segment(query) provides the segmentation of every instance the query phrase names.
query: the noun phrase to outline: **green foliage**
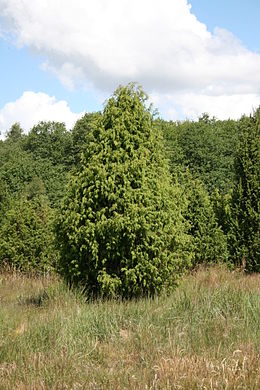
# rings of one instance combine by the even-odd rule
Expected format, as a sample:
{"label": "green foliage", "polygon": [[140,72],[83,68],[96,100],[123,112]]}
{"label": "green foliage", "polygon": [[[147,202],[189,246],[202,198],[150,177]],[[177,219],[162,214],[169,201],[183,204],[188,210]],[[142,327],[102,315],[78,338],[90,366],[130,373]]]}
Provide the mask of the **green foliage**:
{"label": "green foliage", "polygon": [[57,205],[64,194],[64,189],[67,182],[67,175],[68,175],[66,167],[60,164],[55,165],[48,159],[44,159],[40,157],[36,158],[33,154],[28,151],[23,150],[22,144],[16,143],[11,143],[7,140],[0,145],[0,180],[6,188],[10,196],[15,196],[22,193],[27,185],[29,184],[34,177],[39,177],[44,183],[46,190],[46,194],[49,198],[52,206]]}
{"label": "green foliage", "polygon": [[239,124],[241,131],[241,135],[240,146],[235,160],[236,184],[233,194],[232,201],[231,251],[235,262],[238,265],[244,264],[247,271],[260,271],[260,216],[259,212],[260,192],[260,107],[253,116],[240,118]]}
{"label": "green foliage", "polygon": [[66,130],[64,123],[54,122],[40,122],[39,124],[33,127],[26,138],[24,149],[32,153],[35,159],[46,159],[54,165],[61,164],[68,169],[70,168],[73,162],[72,141],[71,137],[71,133]]}
{"label": "green foliage", "polygon": [[231,224],[232,212],[231,203],[233,190],[231,190],[227,193],[221,193],[220,191],[216,190],[211,195],[211,199],[213,206],[216,219],[219,225],[227,237],[228,241],[229,240]]}
{"label": "green foliage", "polygon": [[184,195],[187,200],[187,208],[185,214],[184,214],[189,224],[189,233],[192,238],[192,242],[191,249],[193,253],[193,265],[195,266],[201,263],[211,263],[226,262],[228,259],[227,240],[222,230],[218,225],[211,200],[207,191],[201,181],[193,178],[187,170],[184,174],[179,174],[179,179],[184,191]]}
{"label": "green foliage", "polygon": [[[0,213],[2,254],[10,261],[21,265],[19,259],[26,258],[25,264],[37,264],[33,242],[34,232],[28,228],[30,219],[39,232],[40,244],[50,242],[50,231],[44,228],[36,217],[39,210],[43,207],[50,219],[54,209],[58,207],[64,195],[68,177],[72,177],[57,229],[62,258],[61,271],[67,278],[69,282],[82,284],[89,294],[134,296],[159,292],[164,286],[173,284],[178,273],[193,259],[193,265],[203,262],[227,261],[227,244],[234,264],[245,266],[248,271],[260,271],[259,226],[259,149],[260,107],[251,117],[244,117],[238,121],[219,121],[205,113],[196,121],[172,122],[154,118],[150,108],[146,106],[146,95],[132,84],[125,88],[120,87],[108,102],[103,113],[86,113],[76,124],[72,131],[67,131],[63,123],[51,122],[39,122],[26,136],[18,123],[13,124],[6,134],[6,141],[0,141]],[[22,237],[26,235],[27,249],[18,260],[12,254],[7,237],[15,237],[16,218],[19,219],[17,234],[18,248],[13,244],[15,253],[20,252]],[[166,158],[170,164],[171,180]],[[163,142],[161,132],[164,137],[164,149],[162,153]]]}
{"label": "green foliage", "polygon": [[80,164],[81,157],[81,153],[84,152],[84,151],[88,144],[88,137],[93,129],[94,127],[95,129],[102,116],[103,115],[99,112],[96,112],[92,113],[86,113],[82,118],[77,121],[72,131],[72,139],[73,147],[74,161],[76,165]]}
{"label": "green foliage", "polygon": [[210,194],[217,189],[223,192],[227,192],[234,186],[234,171],[233,167],[234,159],[234,155],[238,141],[238,131],[236,122],[232,120],[222,121],[218,121],[215,119],[210,119],[205,113],[198,122],[186,121],[178,123],[161,121],[157,124],[162,127],[166,144],[166,148],[170,162],[171,171],[176,173],[176,169],[184,171],[188,168],[194,177],[198,178],[203,182]]}
{"label": "green foliage", "polygon": [[0,265],[7,264],[13,268],[21,270],[40,273],[47,272],[52,269],[55,261],[55,256],[53,242],[53,235],[51,226],[53,216],[46,197],[42,194],[43,190],[43,183],[36,177],[28,186],[25,194],[17,199],[12,199],[10,206],[7,210],[1,224],[0,233]]}
{"label": "green foliage", "polygon": [[7,133],[7,140],[10,142],[16,142],[21,140],[22,139],[23,131],[19,123],[14,123],[11,127],[9,131]]}
{"label": "green foliage", "polygon": [[0,152],[0,180],[6,183],[9,193],[13,195],[13,194],[20,193],[23,191],[25,184],[29,183],[33,177],[37,175],[34,160],[31,155],[22,150],[20,146],[16,145],[10,144],[6,142]]}
{"label": "green foliage", "polygon": [[46,194],[50,201],[51,206],[54,208],[58,207],[59,204],[64,195],[66,186],[68,179],[69,173],[63,165],[59,164],[55,165],[47,159],[39,159],[34,162],[35,175],[33,177],[37,176],[42,180],[46,189]]}
{"label": "green foliage", "polygon": [[0,225],[1,225],[3,217],[4,217],[6,209],[8,208],[9,201],[9,197],[8,190],[6,183],[0,179]]}
{"label": "green foliage", "polygon": [[153,127],[151,112],[145,105],[147,98],[142,89],[131,84],[126,87],[119,87],[106,105],[103,116],[91,130],[78,173],[71,180],[57,226],[57,236],[61,254],[60,270],[69,283],[82,285],[88,294],[109,296],[118,295],[125,297],[154,294],[166,286],[172,286],[177,276],[186,265],[187,257],[183,249],[187,239],[181,214],[182,201],[179,185],[172,186],[169,172],[162,153],[162,145],[160,133]]}

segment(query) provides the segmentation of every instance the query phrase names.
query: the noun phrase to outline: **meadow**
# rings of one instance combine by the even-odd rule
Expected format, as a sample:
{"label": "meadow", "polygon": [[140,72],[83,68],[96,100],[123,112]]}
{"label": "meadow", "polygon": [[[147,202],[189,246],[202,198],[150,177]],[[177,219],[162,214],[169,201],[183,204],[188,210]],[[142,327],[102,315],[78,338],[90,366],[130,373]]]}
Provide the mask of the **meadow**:
{"label": "meadow", "polygon": [[110,300],[86,302],[84,296],[78,291],[69,290],[62,280],[55,276],[47,277],[28,277],[16,272],[2,272],[0,276],[0,390],[27,389],[189,389],[260,389],[260,275],[246,275],[242,272],[235,271],[231,272],[222,267],[200,268],[201,269],[183,277],[175,291],[168,296],[162,296],[152,299],[121,301]]}

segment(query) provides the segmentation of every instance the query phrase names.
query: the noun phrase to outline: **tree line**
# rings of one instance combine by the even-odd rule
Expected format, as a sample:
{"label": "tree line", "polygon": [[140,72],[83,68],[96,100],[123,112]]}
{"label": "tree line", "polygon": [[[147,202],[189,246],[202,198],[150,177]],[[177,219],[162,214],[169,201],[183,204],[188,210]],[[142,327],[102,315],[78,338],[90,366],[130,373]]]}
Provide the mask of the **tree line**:
{"label": "tree line", "polygon": [[260,135],[260,108],[238,120],[221,121],[204,114],[196,121],[167,121],[155,116],[152,108],[147,106],[148,98],[140,86],[130,84],[118,88],[107,102],[103,112],[87,113],[77,121],[73,129],[69,132],[63,123],[51,122],[40,122],[25,135],[18,122],[13,125],[0,145],[0,264],[2,268],[8,266],[25,272],[44,273],[58,271],[70,285],[81,286],[88,296],[114,296],[131,297],[156,294],[163,290],[169,290],[175,286],[180,275],[202,263],[224,262],[231,267],[241,267],[248,272],[260,272],[259,228]]}

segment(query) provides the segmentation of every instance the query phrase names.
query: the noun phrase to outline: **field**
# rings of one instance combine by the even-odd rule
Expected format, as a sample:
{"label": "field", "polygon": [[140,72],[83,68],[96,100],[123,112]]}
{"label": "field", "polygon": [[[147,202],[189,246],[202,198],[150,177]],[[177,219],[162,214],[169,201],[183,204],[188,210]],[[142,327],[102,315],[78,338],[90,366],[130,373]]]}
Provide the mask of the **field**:
{"label": "field", "polygon": [[223,268],[199,269],[191,275],[185,276],[173,294],[153,299],[121,302],[115,301],[85,302],[81,294],[70,291],[58,277],[44,278],[29,278],[16,273],[5,272],[0,275],[0,390],[29,389],[212,389],[260,389],[260,275],[247,276],[240,272],[229,272]]}

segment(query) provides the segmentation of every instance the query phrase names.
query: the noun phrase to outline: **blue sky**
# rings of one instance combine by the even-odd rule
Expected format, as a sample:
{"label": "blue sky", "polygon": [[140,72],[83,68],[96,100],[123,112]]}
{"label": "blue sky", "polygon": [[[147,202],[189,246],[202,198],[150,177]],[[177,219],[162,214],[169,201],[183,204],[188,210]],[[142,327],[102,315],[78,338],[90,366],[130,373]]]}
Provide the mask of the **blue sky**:
{"label": "blue sky", "polygon": [[0,83],[1,87],[0,92],[0,107],[10,101],[15,100],[21,96],[23,92],[29,90],[37,92],[39,91],[44,92],[52,96],[54,94],[58,101],[63,99],[67,101],[71,109],[76,112],[80,112],[85,110],[92,111],[100,108],[100,104],[95,99],[93,95],[82,88],[78,88],[71,91],[64,87],[54,75],[41,69],[41,63],[45,60],[44,56],[31,53],[26,47],[18,48],[12,43],[12,38],[6,39],[0,39]]}
{"label": "blue sky", "polygon": [[213,31],[216,26],[226,28],[239,38],[250,50],[260,52],[260,25],[259,21],[260,13],[260,0],[191,0],[192,7],[192,11],[197,17],[201,21],[205,23],[210,31]]}
{"label": "blue sky", "polygon": [[[35,114],[32,120],[48,119],[59,119],[64,109],[64,120],[70,128],[74,120],[84,112],[101,109],[103,100],[110,95],[118,84],[132,80],[141,83],[148,92],[163,117],[170,119],[194,118],[204,111],[219,117],[237,117],[244,112],[249,111],[260,102],[260,26],[259,22],[260,10],[260,0],[239,1],[231,0],[190,0],[191,10],[187,7],[186,0],[151,0],[149,14],[147,16],[146,0],[143,0],[143,9],[137,0],[128,1],[118,10],[119,0],[111,0],[100,19],[101,8],[90,7],[90,0],[77,0],[81,10],[79,15],[75,2],[68,0],[60,15],[61,22],[57,21],[53,17],[57,11],[55,1],[47,0],[51,6],[44,8],[41,0],[33,4],[30,0],[24,0],[21,7],[17,7],[18,0],[0,0],[0,65],[0,132],[4,132],[13,121],[20,121],[27,131],[33,122],[29,120],[30,98],[32,102],[31,109]],[[87,23],[72,23],[69,17],[77,19],[83,14]],[[37,115],[36,111],[40,105],[46,105]],[[125,19],[121,24],[117,21],[122,19],[122,14]],[[96,0],[96,4],[105,4],[100,0]],[[136,18],[137,8],[141,19]],[[158,12],[158,6],[166,8]],[[106,25],[109,15],[112,21]],[[255,81],[252,76],[254,71],[256,75]],[[205,66],[204,74],[200,70]],[[27,16],[31,23],[26,23]],[[216,27],[224,30],[215,31]],[[119,13],[115,18],[115,10]],[[95,28],[99,22],[101,27]],[[237,110],[231,111],[235,105]],[[26,91],[31,93],[24,96]],[[25,105],[29,106],[23,111]]]}

